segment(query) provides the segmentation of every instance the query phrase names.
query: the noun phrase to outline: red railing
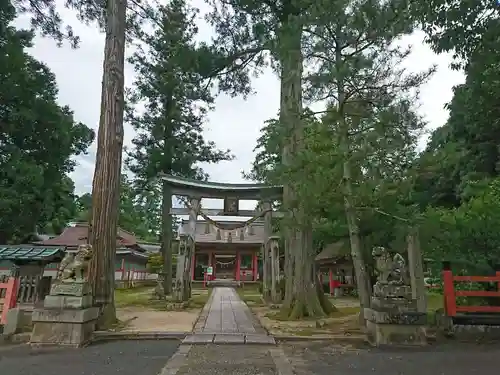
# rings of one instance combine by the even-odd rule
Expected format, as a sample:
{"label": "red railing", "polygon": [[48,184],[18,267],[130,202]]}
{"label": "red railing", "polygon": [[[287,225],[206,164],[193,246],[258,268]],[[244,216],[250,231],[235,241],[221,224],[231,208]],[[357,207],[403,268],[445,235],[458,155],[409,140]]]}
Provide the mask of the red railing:
{"label": "red railing", "polygon": [[[458,297],[500,297],[500,271],[497,271],[494,276],[454,276],[451,269],[445,266],[442,272],[445,309],[447,316],[454,317],[459,313],[467,312],[470,313],[480,312],[478,313],[500,313],[500,306],[458,306],[456,299]],[[455,290],[455,282],[489,282],[498,283],[497,291],[471,290]]]}
{"label": "red railing", "polygon": [[10,277],[5,281],[0,283],[0,305],[2,306],[0,318],[0,324],[6,324],[7,313],[10,309],[15,308],[16,304],[19,279],[18,278]]}

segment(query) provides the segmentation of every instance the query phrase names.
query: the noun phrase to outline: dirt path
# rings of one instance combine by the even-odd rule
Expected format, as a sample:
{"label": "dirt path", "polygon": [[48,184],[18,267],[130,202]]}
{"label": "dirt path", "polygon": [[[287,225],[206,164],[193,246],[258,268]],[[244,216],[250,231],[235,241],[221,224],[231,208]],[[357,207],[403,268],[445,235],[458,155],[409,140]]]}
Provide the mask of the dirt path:
{"label": "dirt path", "polygon": [[141,307],[126,307],[117,309],[117,316],[120,321],[127,323],[125,330],[128,331],[137,331],[150,332],[154,331],[167,332],[191,332],[200,312],[198,309],[182,311],[156,311]]}

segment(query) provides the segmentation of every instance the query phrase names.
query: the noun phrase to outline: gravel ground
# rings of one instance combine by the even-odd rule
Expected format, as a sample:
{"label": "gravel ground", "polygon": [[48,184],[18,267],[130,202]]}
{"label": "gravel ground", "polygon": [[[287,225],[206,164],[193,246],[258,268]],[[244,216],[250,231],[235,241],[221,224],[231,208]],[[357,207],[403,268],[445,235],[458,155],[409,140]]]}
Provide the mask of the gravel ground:
{"label": "gravel ground", "polygon": [[175,352],[179,344],[178,341],[170,340],[159,341],[149,340],[139,341],[120,341],[97,344],[81,349],[42,348],[38,349],[25,345],[0,349],[0,375],[61,375],[65,374],[78,375],[111,375],[115,374],[126,375],[158,375],[169,359]]}
{"label": "gravel ground", "polygon": [[278,375],[272,358],[269,352],[269,347],[265,346],[239,345],[224,345],[220,346],[216,345],[194,345],[189,352],[186,361],[176,375]]}
{"label": "gravel ground", "polygon": [[500,344],[496,343],[489,344],[470,344],[455,342],[453,343],[430,346],[424,349],[402,349],[398,350],[358,348],[320,343],[286,344],[282,346],[286,355],[294,367],[297,375],[329,375],[333,374],[342,375],[364,375],[368,374],[381,375],[419,375],[423,373],[427,375],[464,375],[494,373],[498,373],[500,366]]}

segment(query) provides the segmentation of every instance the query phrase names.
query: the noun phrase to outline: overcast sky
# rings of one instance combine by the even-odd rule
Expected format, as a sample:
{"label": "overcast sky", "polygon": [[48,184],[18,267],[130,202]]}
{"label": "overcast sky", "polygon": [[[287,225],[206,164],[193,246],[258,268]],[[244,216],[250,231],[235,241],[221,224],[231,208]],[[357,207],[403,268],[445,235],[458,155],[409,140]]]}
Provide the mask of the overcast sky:
{"label": "overcast sky", "polygon": [[[276,116],[279,105],[279,86],[277,78],[270,70],[252,83],[256,94],[245,100],[241,98],[232,98],[222,95],[216,100],[216,110],[209,115],[205,130],[205,139],[214,141],[218,147],[224,149],[229,148],[237,158],[233,161],[206,166],[206,170],[210,175],[211,180],[219,182],[243,182],[241,175],[242,170],[248,171],[253,158],[253,150],[260,130],[266,120]],[[97,130],[99,119],[104,37],[95,27],[88,27],[80,24],[72,13],[61,6],[61,13],[65,22],[71,24],[82,40],[80,48],[74,50],[67,46],[59,47],[50,39],[37,38],[31,52],[36,58],[45,62],[56,75],[59,91],[59,100],[61,105],[68,105],[73,109],[76,119]],[[420,71],[434,64],[438,64],[438,70],[429,83],[421,89],[421,113],[429,123],[429,129],[443,125],[449,115],[443,106],[452,98],[452,86],[463,82],[464,78],[462,74],[449,69],[450,57],[446,55],[436,55],[425,45],[421,34],[417,34],[404,39],[413,45],[413,52],[407,63],[410,70]],[[95,158],[95,141],[87,155],[78,159],[78,166],[71,176],[75,182],[77,193],[90,192]],[[134,136],[134,131],[126,123],[124,144],[129,146]],[[126,66],[125,79],[127,87],[132,84],[134,73],[131,66]],[[203,0],[193,0],[196,6],[203,11]],[[17,25],[26,26],[28,20],[20,18]],[[202,25],[200,33],[207,34],[210,30]],[[252,203],[242,204],[241,208],[254,208]],[[214,205],[204,203],[205,207]]]}

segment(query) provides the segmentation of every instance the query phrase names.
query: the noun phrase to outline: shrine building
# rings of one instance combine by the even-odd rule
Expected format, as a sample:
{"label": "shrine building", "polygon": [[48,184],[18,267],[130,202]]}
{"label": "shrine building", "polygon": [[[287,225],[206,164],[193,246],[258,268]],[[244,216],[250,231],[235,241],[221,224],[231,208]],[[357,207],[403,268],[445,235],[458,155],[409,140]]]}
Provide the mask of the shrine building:
{"label": "shrine building", "polygon": [[[272,235],[271,215],[282,215],[271,210],[271,202],[282,197],[282,187],[259,184],[228,184],[193,180],[166,175],[160,177],[169,184],[173,195],[186,197],[186,208],[171,208],[171,214],[178,216],[190,216],[182,221],[179,230],[180,235],[190,237],[194,244],[194,250],[190,255],[191,281],[203,281],[208,267],[211,267],[212,275],[206,276],[208,281],[221,280],[229,280],[239,282],[254,282],[259,280],[263,247]],[[216,199],[223,199],[224,207],[220,209],[205,209],[200,207],[201,198]],[[240,210],[239,205],[240,200],[251,200],[259,202],[259,208],[255,210]]]}
{"label": "shrine building", "polygon": [[[212,274],[209,280],[221,279],[250,282],[258,280],[258,273],[259,264],[258,260],[262,245],[265,243],[264,226],[263,221],[257,221],[246,227],[232,230],[222,230],[204,220],[197,220],[196,227],[194,260],[191,264],[192,281],[203,281],[204,273],[209,266],[212,267]],[[183,220],[180,231],[185,232],[189,224],[189,220]],[[237,221],[221,221],[220,223],[234,225],[242,223]]]}

